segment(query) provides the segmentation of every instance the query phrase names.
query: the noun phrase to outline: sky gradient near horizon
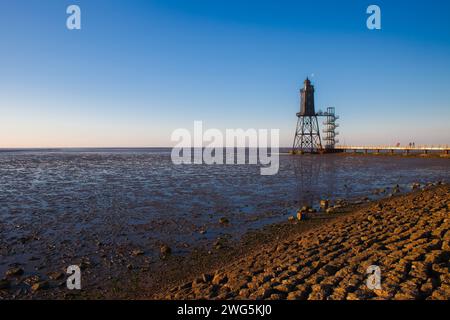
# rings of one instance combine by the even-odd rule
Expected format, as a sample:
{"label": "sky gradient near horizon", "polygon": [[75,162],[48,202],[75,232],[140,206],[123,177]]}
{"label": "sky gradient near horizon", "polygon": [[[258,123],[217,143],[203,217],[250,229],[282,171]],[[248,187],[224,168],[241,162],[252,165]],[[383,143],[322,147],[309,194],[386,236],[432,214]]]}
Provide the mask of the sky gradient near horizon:
{"label": "sky gradient near horizon", "polygon": [[[126,147],[171,146],[170,135],[177,128],[193,129],[194,120],[202,120],[206,128],[281,129],[281,146],[292,145],[299,103],[298,91],[307,75],[316,87],[316,109],[334,106],[340,117],[339,139],[342,144],[406,144],[413,141],[417,144],[450,144],[450,2],[446,0],[416,1],[368,1],[342,0],[338,1],[162,0],[39,0],[0,1],[0,148],[27,147]],[[382,12],[382,31],[371,31],[366,28],[366,8],[371,4],[380,5]],[[82,12],[82,29],[77,31],[66,30],[66,7],[71,4],[80,5]]]}

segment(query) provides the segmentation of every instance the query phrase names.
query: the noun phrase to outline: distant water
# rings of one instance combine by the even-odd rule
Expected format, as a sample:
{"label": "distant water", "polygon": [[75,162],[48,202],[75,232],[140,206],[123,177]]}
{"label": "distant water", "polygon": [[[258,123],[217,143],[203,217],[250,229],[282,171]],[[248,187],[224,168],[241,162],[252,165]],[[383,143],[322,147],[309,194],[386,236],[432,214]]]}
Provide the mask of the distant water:
{"label": "distant water", "polygon": [[[351,198],[371,196],[374,189],[398,184],[406,191],[413,182],[450,181],[450,160],[434,158],[369,157],[348,155],[298,156],[281,155],[279,175],[261,177],[259,167],[254,165],[173,165],[170,158],[170,149],[158,149],[106,149],[4,150],[0,152],[0,276],[10,263],[28,260],[49,250],[58,250],[61,245],[69,243],[74,255],[91,253],[90,245],[95,241],[112,245],[128,243],[142,247],[163,242],[171,244],[176,252],[183,252],[187,246],[203,243],[224,234],[235,238],[252,228],[257,228],[265,224],[283,220],[302,204],[316,203],[323,198]],[[227,217],[231,223],[227,228],[218,223],[219,217]],[[46,263],[53,263],[52,259],[62,259],[59,255],[45,257]],[[208,230],[205,234],[199,230]]]}

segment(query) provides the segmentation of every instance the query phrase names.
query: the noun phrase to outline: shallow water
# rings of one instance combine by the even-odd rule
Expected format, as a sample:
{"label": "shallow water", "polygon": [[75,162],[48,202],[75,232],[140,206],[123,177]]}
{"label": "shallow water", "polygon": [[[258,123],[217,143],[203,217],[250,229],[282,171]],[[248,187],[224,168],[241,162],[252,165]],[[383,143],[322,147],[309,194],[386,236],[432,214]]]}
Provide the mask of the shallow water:
{"label": "shallow water", "polygon": [[[19,264],[29,273],[45,274],[53,268],[76,264],[88,256],[99,263],[122,266],[120,258],[128,255],[120,251],[141,247],[147,257],[158,255],[160,243],[168,243],[175,253],[185,253],[198,244],[208,244],[219,236],[237,238],[248,230],[270,223],[284,220],[302,204],[317,204],[320,199],[371,197],[374,189],[389,187],[399,184],[404,191],[408,191],[412,182],[450,181],[450,163],[449,159],[357,156],[346,155],[298,156],[280,155],[280,170],[276,176],[261,176],[258,165],[173,165],[170,158],[170,149],[74,149],[70,150],[28,150],[0,152],[0,279],[10,266]],[[221,216],[231,220],[228,226],[221,225],[218,221]]]}

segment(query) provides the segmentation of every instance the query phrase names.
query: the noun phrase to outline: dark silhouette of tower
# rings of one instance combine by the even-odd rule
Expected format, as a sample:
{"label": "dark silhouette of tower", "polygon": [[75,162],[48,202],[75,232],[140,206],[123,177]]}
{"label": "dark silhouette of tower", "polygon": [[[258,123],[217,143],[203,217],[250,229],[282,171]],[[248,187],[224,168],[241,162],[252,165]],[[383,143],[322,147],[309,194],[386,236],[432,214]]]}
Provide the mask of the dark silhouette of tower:
{"label": "dark silhouette of tower", "polygon": [[300,111],[297,115],[298,118],[292,153],[302,153],[307,152],[312,153],[321,152],[323,149],[321,141],[318,119],[315,111],[314,98],[314,87],[308,78],[304,82],[304,86],[300,91],[301,100]]}

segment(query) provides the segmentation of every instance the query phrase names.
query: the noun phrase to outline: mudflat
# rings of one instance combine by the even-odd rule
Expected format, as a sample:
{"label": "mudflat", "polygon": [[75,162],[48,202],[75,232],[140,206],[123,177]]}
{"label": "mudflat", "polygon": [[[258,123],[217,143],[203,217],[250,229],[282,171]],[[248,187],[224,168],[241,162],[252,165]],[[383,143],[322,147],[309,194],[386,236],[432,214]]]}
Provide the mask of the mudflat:
{"label": "mudflat", "polygon": [[[207,274],[200,274],[194,279],[173,287],[152,297],[159,299],[332,299],[340,300],[345,299],[450,299],[450,293],[450,185],[440,185],[408,194],[379,201],[358,209],[354,212],[331,220],[307,231],[293,234],[280,241],[264,245],[234,261]],[[372,265],[379,266],[381,273],[381,289],[370,289],[367,285],[367,268]]]}

